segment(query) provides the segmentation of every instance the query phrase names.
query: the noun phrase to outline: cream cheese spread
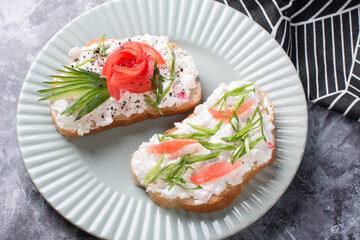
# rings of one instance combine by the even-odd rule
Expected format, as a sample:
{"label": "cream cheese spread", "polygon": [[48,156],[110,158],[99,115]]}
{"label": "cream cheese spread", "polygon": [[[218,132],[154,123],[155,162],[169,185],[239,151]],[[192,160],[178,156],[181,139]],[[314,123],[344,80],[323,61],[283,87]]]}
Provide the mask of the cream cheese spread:
{"label": "cream cheese spread", "polygon": [[[251,168],[260,166],[268,163],[271,159],[275,140],[273,135],[274,125],[270,118],[273,113],[273,109],[271,103],[264,99],[261,109],[263,120],[263,129],[267,142],[263,140],[257,143],[251,150],[250,157],[247,153],[238,160],[244,162],[240,167],[226,175],[216,180],[201,185],[203,189],[195,190],[186,190],[176,185],[169,190],[170,183],[160,180],[146,186],[147,190],[152,192],[161,194],[164,198],[171,199],[179,198],[182,199],[193,197],[195,205],[202,204],[207,202],[213,194],[217,195],[223,192],[228,184],[233,185],[237,185],[242,183],[244,174],[251,170]],[[208,109],[216,103],[223,95],[226,92],[247,83],[243,81],[236,81],[227,85],[221,84],[208,99],[205,103],[197,106],[194,112],[195,113],[181,123],[175,123],[176,129],[172,134],[188,134],[196,131],[188,123],[208,128],[212,128],[216,127],[220,120],[215,119]],[[159,143],[159,137],[163,135],[154,135],[149,142],[144,142],[132,156],[132,169],[139,182],[143,183],[147,174],[151,171],[161,158],[162,154],[149,154],[147,150],[153,145]],[[187,153],[196,154],[209,154],[210,150],[206,149],[198,143],[194,143],[183,148],[179,152],[172,154],[165,154],[161,167],[174,163],[182,156]],[[230,152],[224,151],[219,157],[205,161],[193,164],[194,170],[189,169],[183,177],[187,182],[197,172],[205,167],[217,162],[226,162],[230,161]],[[240,127],[245,126],[247,118],[252,116],[261,99],[257,87],[255,92],[250,92],[244,101],[252,99],[256,101],[248,110],[239,116],[240,122]],[[216,134],[211,137],[209,142],[216,143],[227,143],[220,138],[232,136],[235,132],[230,123],[224,122]],[[249,132],[251,142],[261,136],[261,127]],[[229,97],[226,102],[230,107],[236,101],[236,97]]]}
{"label": "cream cheese spread", "polygon": [[[143,93],[133,93],[124,91],[119,101],[111,97],[105,102],[90,113],[84,116],[79,121],[74,121],[76,116],[60,115],[71,103],[75,99],[62,99],[51,102],[51,110],[59,127],[66,129],[75,130],[81,136],[93,129],[111,124],[116,116],[124,116],[128,118],[133,115],[142,113],[150,107],[145,103],[143,94],[147,94],[154,99],[155,97],[154,93],[150,91]],[[178,106],[189,101],[190,91],[196,87],[196,79],[198,74],[193,57],[188,55],[183,48],[173,49],[175,56],[175,65],[176,79],[172,88],[164,99],[159,103],[159,108]],[[100,73],[106,61],[106,57],[99,57],[94,60],[84,64],[83,63],[94,57],[95,52],[93,51],[98,45],[99,41],[95,41],[83,47],[75,47],[69,51],[69,56],[74,60],[69,66],[74,68],[77,65],[81,65],[80,68],[95,72]],[[168,57],[167,45],[169,38],[162,36],[154,36],[146,34],[142,36],[137,36],[118,40],[112,39],[105,40],[105,46],[109,48],[105,51],[108,55],[119,45],[128,41],[134,41],[146,43],[158,51],[162,56],[165,61]],[[167,62],[165,66],[159,66],[160,74],[166,77],[170,75],[170,66]],[[170,83],[170,81],[164,81],[164,90]]]}

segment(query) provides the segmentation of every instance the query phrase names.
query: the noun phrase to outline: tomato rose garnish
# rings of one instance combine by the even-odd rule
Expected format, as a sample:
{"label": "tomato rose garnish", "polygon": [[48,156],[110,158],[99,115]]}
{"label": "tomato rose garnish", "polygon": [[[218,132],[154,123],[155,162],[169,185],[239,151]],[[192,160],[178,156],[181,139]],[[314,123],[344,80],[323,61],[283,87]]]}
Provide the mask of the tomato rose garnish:
{"label": "tomato rose garnish", "polygon": [[157,65],[163,65],[165,62],[160,53],[150,46],[144,43],[130,41],[122,44],[109,55],[103,68],[101,74],[106,77],[109,94],[116,99],[119,100],[122,91],[128,91],[136,93],[142,93],[151,90],[151,78],[154,72],[155,59],[157,59]]}

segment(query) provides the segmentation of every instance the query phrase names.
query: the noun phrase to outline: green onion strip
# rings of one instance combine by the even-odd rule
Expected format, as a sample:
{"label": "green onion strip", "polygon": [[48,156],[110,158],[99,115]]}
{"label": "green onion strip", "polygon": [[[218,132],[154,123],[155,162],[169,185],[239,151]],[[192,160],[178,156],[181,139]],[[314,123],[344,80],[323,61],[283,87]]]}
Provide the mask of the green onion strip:
{"label": "green onion strip", "polygon": [[[229,96],[236,96],[238,97],[232,109],[233,113],[229,121],[235,133],[231,136],[221,138],[225,143],[212,143],[208,141],[212,136],[216,134],[223,124],[223,120],[220,121],[217,126],[212,129],[187,123],[196,131],[189,134],[166,134],[161,137],[157,136],[160,143],[172,139],[191,139],[198,140],[203,147],[211,151],[211,153],[206,155],[193,155],[187,154],[178,159],[175,163],[167,165],[161,168],[160,166],[163,162],[164,154],[158,163],[147,175],[143,183],[145,185],[153,183],[158,180],[161,179],[166,182],[170,183],[169,190],[175,186],[178,186],[187,190],[194,190],[201,189],[201,186],[185,180],[183,177],[188,170],[193,168],[190,164],[216,158],[223,152],[227,151],[231,151],[231,162],[234,163],[245,154],[248,154],[251,158],[251,149],[262,140],[267,141],[263,129],[263,118],[259,106],[257,106],[252,116],[247,119],[245,126],[241,127],[239,118],[236,113],[244,103],[245,99],[250,92],[255,91],[256,88],[246,89],[254,84],[250,83],[225,93],[210,109],[220,105],[219,113],[223,109],[227,110],[226,101]],[[251,142],[249,134],[252,131],[259,128],[261,129],[261,136]],[[192,187],[188,187],[189,184],[195,185]]]}
{"label": "green onion strip", "polygon": [[79,120],[85,115],[93,111],[97,107],[106,101],[110,96],[108,92],[106,79],[97,73],[78,68],[72,68],[64,66],[65,70],[56,70],[64,75],[54,75],[50,76],[58,79],[62,81],[48,82],[43,83],[54,85],[54,88],[39,90],[38,92],[47,95],[37,101],[52,100],[50,101],[66,98],[72,98],[76,99],[60,114],[63,115],[69,116],[79,112],[74,121]]}
{"label": "green onion strip", "polygon": [[[144,95],[144,99],[146,103],[154,108],[162,115],[164,115],[160,108],[159,109],[159,105],[164,98],[168,93],[172,87],[174,83],[176,78],[175,67],[175,54],[172,49],[171,45],[167,42],[168,57],[167,61],[170,65],[171,68],[170,73],[170,78],[166,78],[161,75],[159,70],[157,66],[157,59],[155,59],[154,69],[154,73],[151,79],[151,86],[153,91],[155,95],[155,100],[152,99],[149,95],[145,94]],[[165,80],[169,80],[170,82],[169,86],[164,90],[163,87]],[[171,60],[170,58],[171,55]]]}

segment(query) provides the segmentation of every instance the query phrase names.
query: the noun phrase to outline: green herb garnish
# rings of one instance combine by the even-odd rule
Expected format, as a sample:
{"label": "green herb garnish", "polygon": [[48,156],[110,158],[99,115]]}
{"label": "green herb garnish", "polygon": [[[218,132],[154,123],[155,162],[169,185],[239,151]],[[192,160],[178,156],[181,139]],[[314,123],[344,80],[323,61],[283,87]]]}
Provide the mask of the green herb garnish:
{"label": "green herb garnish", "polygon": [[209,150],[216,151],[230,151],[235,150],[236,147],[234,145],[219,143],[213,143],[205,141],[199,141],[200,144],[204,147]]}
{"label": "green herb garnish", "polygon": [[[238,159],[242,156],[247,153],[250,157],[250,151],[256,144],[262,140],[267,141],[263,131],[263,119],[260,108],[258,107],[257,107],[254,112],[251,118],[248,118],[247,121],[246,125],[241,129],[237,130],[235,130],[236,133],[230,137],[223,138],[221,139],[227,142],[239,142],[235,149],[232,153],[232,163],[235,163],[237,159]],[[252,142],[250,142],[249,132],[255,129],[259,128],[260,127],[262,135]],[[255,119],[256,115],[260,116],[259,117],[256,121]],[[239,126],[236,127],[239,128]]]}
{"label": "green herb garnish", "polygon": [[[209,108],[212,109],[220,104],[219,113],[221,115],[225,117],[228,117],[226,116],[227,110],[227,106],[226,101],[229,96],[242,96],[245,98],[249,92],[255,91],[255,88],[254,88],[250,90],[246,89],[248,87],[253,85],[253,83],[250,83],[234,89],[225,93],[224,94],[214,105]],[[241,104],[241,97],[234,105],[233,109],[232,107],[233,112],[237,113],[236,112],[235,109],[239,109],[243,103],[243,101]],[[224,107],[225,113],[225,115],[224,116],[221,112]]]}
{"label": "green herb garnish", "polygon": [[215,135],[218,130],[219,130],[223,123],[223,120],[221,120],[217,125],[216,127],[212,129],[210,128],[206,128],[195,125],[189,123],[187,124],[196,130],[200,131],[189,134],[167,134],[163,135],[160,139],[158,136],[159,142],[162,142],[167,139],[165,138],[180,139],[187,139],[202,140],[206,140],[210,139],[211,136]]}
{"label": "green herb garnish", "polygon": [[[143,183],[145,185],[150,184],[148,183],[153,183],[159,179],[164,179],[164,181],[170,183],[169,190],[176,185],[186,190],[192,190],[203,189],[200,185],[187,181],[183,178],[184,174],[190,169],[195,169],[190,165],[197,162],[204,161],[218,157],[221,153],[219,152],[203,155],[193,155],[187,154],[178,159],[179,160],[172,164],[167,165],[161,169],[160,167],[163,161],[165,153],[160,160],[152,170],[147,174]],[[191,184],[196,186],[192,188],[185,187],[185,184]]]}
{"label": "green herb garnish", "polygon": [[[218,157],[223,152],[227,151],[231,152],[231,161],[233,165],[240,157],[247,153],[250,156],[251,149],[262,140],[267,141],[263,131],[263,119],[261,111],[259,107],[256,108],[252,116],[247,119],[245,126],[241,127],[239,118],[236,113],[244,103],[245,99],[250,92],[255,90],[255,88],[249,90],[245,89],[253,84],[251,83],[225,93],[219,101],[210,108],[212,108],[220,104],[221,104],[220,111],[225,105],[225,112],[226,110],[226,99],[230,96],[239,96],[232,108],[233,113],[229,120],[232,127],[235,132],[232,136],[221,138],[227,143],[214,143],[206,141],[210,139],[221,127],[223,123],[223,119],[214,129],[206,128],[188,123],[192,128],[198,131],[190,134],[166,134],[161,137],[158,136],[159,142],[163,142],[169,138],[176,139],[193,139],[198,140],[201,145],[212,152],[212,153],[205,155],[193,155],[187,154],[181,157],[179,160],[172,164],[167,165],[161,168],[165,154],[162,157],[156,165],[147,175],[143,183],[145,185],[161,179],[166,182],[170,183],[169,190],[176,185],[187,190],[194,190],[203,188],[200,185],[187,181],[183,178],[184,174],[190,169],[194,168],[190,165],[196,162],[209,160]],[[261,128],[261,136],[251,142],[249,133],[253,130],[260,128]],[[192,189],[185,186],[189,184],[195,185]]]}
{"label": "green herb garnish", "polygon": [[[257,107],[254,112],[251,118],[248,118],[246,124],[243,128],[239,129],[239,125],[238,124],[234,130],[235,130],[235,134],[229,137],[225,137],[221,139],[225,141],[228,142],[236,142],[242,139],[251,131],[257,128],[261,127],[262,136],[264,137],[265,141],[266,141],[263,131],[263,119],[260,108],[258,107]],[[256,121],[255,118],[258,113],[259,117]]]}
{"label": "green herb garnish", "polygon": [[85,115],[93,111],[97,107],[106,101],[110,96],[108,92],[106,79],[97,73],[78,68],[76,69],[65,66],[63,67],[67,70],[56,70],[64,75],[53,75],[49,77],[53,77],[62,81],[47,82],[43,82],[57,87],[37,91],[47,95],[37,101],[52,100],[57,100],[65,98],[76,98],[60,115],[66,114],[67,117],[77,112],[80,112],[75,119],[75,121],[81,119]]}
{"label": "green herb garnish", "polygon": [[[231,161],[233,164],[241,157],[247,153],[250,157],[250,151],[256,144],[262,140],[266,142],[266,138],[263,132],[263,120],[260,108],[258,106],[253,114],[251,118],[248,118],[247,123],[243,128],[239,129],[239,126],[233,127],[236,133],[231,136],[222,138],[223,141],[227,142],[226,144],[220,143],[214,143],[203,141],[198,141],[201,145],[209,150],[222,152],[223,151],[232,151],[231,156]],[[253,130],[259,128],[261,128],[262,135],[254,141],[250,143],[250,138],[249,133]],[[256,121],[255,119],[256,115],[260,116]]]}
{"label": "green herb garnish", "polygon": [[[159,109],[159,105],[164,98],[168,93],[173,85],[176,77],[175,70],[175,54],[172,49],[169,43],[167,43],[167,47],[169,52],[168,56],[172,55],[171,56],[171,65],[170,78],[166,78],[161,75],[159,70],[157,66],[157,59],[155,59],[154,69],[154,73],[151,80],[151,86],[153,91],[155,95],[155,100],[152,99],[149,95],[145,94],[144,95],[144,99],[147,104],[153,107],[162,115],[164,115],[160,108]],[[163,88],[163,84],[166,80],[170,80],[171,82],[169,86],[164,90]],[[168,61],[170,64],[170,61],[168,57]]]}
{"label": "green herb garnish", "polygon": [[107,55],[107,53],[106,52],[110,45],[105,47],[105,35],[103,35],[100,40],[99,43],[95,49],[91,50],[83,50],[86,51],[90,51],[94,52],[95,56],[80,64],[79,63],[74,67],[77,68],[78,68],[92,61],[93,61],[99,57],[106,57]]}

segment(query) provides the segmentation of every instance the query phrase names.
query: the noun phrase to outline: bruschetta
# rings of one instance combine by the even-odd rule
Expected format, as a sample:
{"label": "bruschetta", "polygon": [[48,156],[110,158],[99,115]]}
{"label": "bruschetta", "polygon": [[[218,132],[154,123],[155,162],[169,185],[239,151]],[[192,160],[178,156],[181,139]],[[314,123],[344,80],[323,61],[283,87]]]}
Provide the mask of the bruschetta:
{"label": "bruschetta", "polygon": [[170,42],[168,38],[163,36],[152,36],[147,34],[142,36],[137,36],[118,40],[101,38],[92,41],[82,47],[75,47],[68,53],[73,61],[62,69],[58,70],[60,74],[51,76],[55,80],[44,83],[51,84],[51,88],[38,91],[46,96],[39,100],[50,100],[50,112],[57,130],[63,135],[70,138],[80,137],[100,132],[118,126],[124,126],[148,119],[188,112],[194,109],[201,99],[201,86],[197,80],[198,74],[193,57],[187,54],[185,50]]}
{"label": "bruschetta", "polygon": [[252,83],[244,81],[235,81],[228,84],[221,84],[208,99],[205,103],[197,106],[192,114],[180,123],[176,123],[174,128],[162,134],[155,134],[149,141],[145,142],[132,154],[131,165],[131,171],[135,183],[145,189],[154,203],[165,208],[174,208],[203,213],[217,211],[229,206],[257,173],[267,166],[275,161],[275,153],[274,108],[270,99],[263,91]]}

